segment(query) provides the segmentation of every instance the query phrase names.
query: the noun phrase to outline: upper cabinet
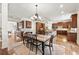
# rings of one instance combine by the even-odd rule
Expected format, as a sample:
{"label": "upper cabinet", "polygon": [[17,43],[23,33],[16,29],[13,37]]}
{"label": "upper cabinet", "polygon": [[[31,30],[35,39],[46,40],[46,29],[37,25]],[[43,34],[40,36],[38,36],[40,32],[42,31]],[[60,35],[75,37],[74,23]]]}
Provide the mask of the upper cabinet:
{"label": "upper cabinet", "polygon": [[71,16],[72,20],[72,28],[77,28],[77,14],[74,14]]}
{"label": "upper cabinet", "polygon": [[59,27],[65,28],[69,28],[70,25],[71,27],[71,21],[67,21],[69,22],[62,22],[54,23],[52,24],[52,28],[55,29]]}

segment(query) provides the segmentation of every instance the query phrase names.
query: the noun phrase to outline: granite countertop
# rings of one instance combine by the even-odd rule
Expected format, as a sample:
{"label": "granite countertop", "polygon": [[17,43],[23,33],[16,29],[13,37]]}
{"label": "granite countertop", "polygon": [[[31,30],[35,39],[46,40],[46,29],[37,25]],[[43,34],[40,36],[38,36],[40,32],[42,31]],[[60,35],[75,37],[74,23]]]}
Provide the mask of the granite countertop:
{"label": "granite countertop", "polygon": [[63,28],[59,28],[56,30],[60,30],[67,31],[69,29]]}
{"label": "granite countertop", "polygon": [[56,30],[67,31],[69,33],[77,33],[77,28],[71,28],[71,30],[70,30],[66,28],[59,28]]}
{"label": "granite countertop", "polygon": [[77,33],[77,31],[66,31],[69,33]]}

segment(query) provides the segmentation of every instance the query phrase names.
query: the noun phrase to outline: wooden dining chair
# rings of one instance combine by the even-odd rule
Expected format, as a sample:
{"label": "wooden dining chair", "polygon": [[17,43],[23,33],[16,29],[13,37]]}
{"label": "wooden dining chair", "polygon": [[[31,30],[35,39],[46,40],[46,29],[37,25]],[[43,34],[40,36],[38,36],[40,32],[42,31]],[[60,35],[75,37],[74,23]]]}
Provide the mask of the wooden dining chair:
{"label": "wooden dining chair", "polygon": [[41,53],[42,52],[39,48],[39,47],[41,44],[37,39],[37,35],[35,34],[33,34],[32,38],[33,40],[31,46],[32,44],[32,51],[34,46],[36,47],[36,52],[35,52],[37,55],[37,51],[38,49]]}
{"label": "wooden dining chair", "polygon": [[[44,45],[47,46],[48,46],[50,51],[50,54],[52,54],[53,46],[53,40],[54,36],[52,34],[49,41],[49,42]],[[51,49],[52,47],[52,51]]]}
{"label": "wooden dining chair", "polygon": [[26,32],[24,36],[24,44],[26,44],[26,46],[30,48],[30,46],[32,42],[32,37],[31,39],[32,32]]}

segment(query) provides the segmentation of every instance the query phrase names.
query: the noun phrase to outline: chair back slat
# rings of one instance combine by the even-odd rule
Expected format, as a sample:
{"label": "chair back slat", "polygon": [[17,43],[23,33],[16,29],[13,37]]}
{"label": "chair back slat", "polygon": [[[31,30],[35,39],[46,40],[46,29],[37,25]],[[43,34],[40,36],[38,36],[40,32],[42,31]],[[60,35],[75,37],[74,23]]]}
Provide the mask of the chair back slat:
{"label": "chair back slat", "polygon": [[50,43],[54,42],[53,41],[54,36],[52,35],[51,35],[49,44]]}

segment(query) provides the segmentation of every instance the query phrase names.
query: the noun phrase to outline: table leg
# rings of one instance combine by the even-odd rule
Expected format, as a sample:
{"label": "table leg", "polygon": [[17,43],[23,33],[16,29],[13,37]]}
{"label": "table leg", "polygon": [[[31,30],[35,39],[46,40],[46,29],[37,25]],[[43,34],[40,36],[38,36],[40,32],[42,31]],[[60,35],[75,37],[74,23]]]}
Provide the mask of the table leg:
{"label": "table leg", "polygon": [[23,44],[26,44],[24,42],[24,38],[22,38],[23,40]]}
{"label": "table leg", "polygon": [[42,51],[43,51],[42,55],[44,55],[45,51],[44,53],[44,48],[45,46],[43,41],[42,43]]}
{"label": "table leg", "polygon": [[38,47],[36,45],[36,55],[37,53],[37,49]]}

